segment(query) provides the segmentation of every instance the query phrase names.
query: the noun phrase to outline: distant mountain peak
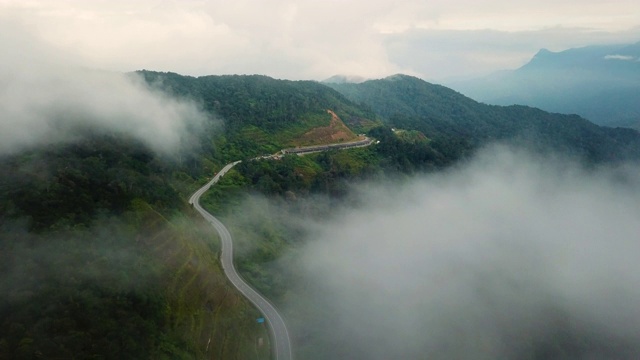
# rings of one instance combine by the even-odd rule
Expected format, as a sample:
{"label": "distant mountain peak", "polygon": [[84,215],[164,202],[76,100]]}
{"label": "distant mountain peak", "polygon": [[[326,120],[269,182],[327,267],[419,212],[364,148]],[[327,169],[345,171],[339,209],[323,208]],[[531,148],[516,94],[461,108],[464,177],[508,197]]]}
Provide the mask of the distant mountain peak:
{"label": "distant mountain peak", "polygon": [[559,54],[554,52],[553,52],[545,48],[542,48],[535,54],[525,66],[532,64],[541,64],[551,60]]}
{"label": "distant mountain peak", "polygon": [[367,80],[367,79],[361,76],[353,75],[348,75],[339,74],[332,76],[320,82],[325,83],[337,84],[352,83],[361,83]]}
{"label": "distant mountain peak", "polygon": [[545,48],[541,48],[536,54],[534,57],[534,58],[537,57],[546,56],[552,54],[553,54],[553,52]]}
{"label": "distant mountain peak", "polygon": [[418,80],[423,81],[423,80],[417,77],[409,75],[399,73],[397,74],[391,75],[384,78],[383,80],[393,81],[410,80]]}
{"label": "distant mountain peak", "polygon": [[483,102],[499,105],[521,104],[538,107],[547,111],[562,113],[575,113],[600,125],[615,126],[627,126],[640,129],[640,42],[630,44],[615,44],[593,45],[562,50],[557,52],[542,48],[523,66],[515,70],[465,83],[455,84],[458,90],[471,97]]}

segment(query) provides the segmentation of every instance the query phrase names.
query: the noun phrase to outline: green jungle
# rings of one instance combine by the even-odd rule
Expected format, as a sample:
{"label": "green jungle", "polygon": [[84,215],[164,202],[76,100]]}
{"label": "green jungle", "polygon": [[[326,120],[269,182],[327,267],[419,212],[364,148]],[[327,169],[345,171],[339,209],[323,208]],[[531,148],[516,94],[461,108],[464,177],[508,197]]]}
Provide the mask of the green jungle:
{"label": "green jungle", "polygon": [[[328,217],[333,204],[358,200],[350,196],[350,187],[363,180],[402,181],[413,175],[440,171],[466,161],[480,148],[498,142],[540,153],[561,152],[590,166],[640,159],[640,133],[632,129],[600,127],[575,115],[554,114],[523,106],[492,106],[479,103],[445,87],[402,74],[358,84],[324,84],[319,82],[278,80],[258,75],[237,75],[192,77],[169,73],[142,71],[134,73],[155,89],[196,103],[209,119],[178,154],[159,155],[126,133],[86,130],[75,142],[40,146],[0,157],[0,304],[0,359],[270,359],[267,328],[255,320],[261,315],[226,281],[219,262],[220,246],[216,233],[187,203],[189,196],[228,163],[243,160],[203,196],[202,204],[227,225],[237,241],[236,264],[243,276],[277,305],[296,296],[287,285],[293,276],[276,261],[285,254],[293,254],[307,234],[283,218],[290,214],[311,218]],[[293,147],[353,140],[363,134],[375,140],[371,146],[344,150],[334,150],[299,156],[291,153],[276,160],[256,158]],[[302,359],[315,350],[310,334],[292,338]],[[261,210],[260,204],[246,205],[249,197],[278,205],[287,212]],[[308,202],[318,195],[330,201]]]}

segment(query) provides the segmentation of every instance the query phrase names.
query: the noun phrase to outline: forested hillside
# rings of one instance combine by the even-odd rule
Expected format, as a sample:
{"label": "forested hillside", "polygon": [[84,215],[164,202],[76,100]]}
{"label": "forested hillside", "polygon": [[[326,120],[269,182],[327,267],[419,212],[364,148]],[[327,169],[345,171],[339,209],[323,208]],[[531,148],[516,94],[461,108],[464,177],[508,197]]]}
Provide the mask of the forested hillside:
{"label": "forested hillside", "polygon": [[[411,174],[438,171],[473,153],[477,148],[497,140],[516,143],[542,150],[559,149],[594,163],[640,158],[640,137],[636,131],[600,128],[576,116],[550,114],[533,108],[486,106],[450,90],[404,75],[357,84],[332,84],[332,88],[316,82],[277,80],[264,76],[208,76],[196,78],[170,73],[142,71],[130,76],[140,76],[156,90],[198,103],[208,122],[189,136],[189,146],[170,154],[160,154],[127,133],[97,129],[79,132],[73,141],[32,147],[0,156],[0,359],[61,358],[134,359],[219,358],[269,358],[268,346],[256,347],[257,339],[267,337],[266,328],[254,321],[260,315],[225,281],[218,262],[219,244],[209,227],[187,206],[186,198],[229,161],[244,160],[203,197],[204,206],[224,219],[238,238],[238,265],[244,276],[278,303],[292,294],[274,261],[303,238],[300,229],[283,226],[283,215],[240,206],[250,193],[287,205],[296,216],[321,217],[328,213],[332,203],[347,200],[351,183],[364,180],[402,179]],[[332,120],[344,132],[365,133],[377,141],[369,147],[340,151],[336,150],[304,156],[288,155],[279,160],[250,159],[319,140],[314,134],[328,131]],[[297,201],[321,195],[329,199],[329,204]]]}
{"label": "forested hillside", "polygon": [[124,135],[89,134],[73,144],[34,149],[15,156],[6,156],[1,159],[0,228],[0,359],[62,358],[101,358],[105,359],[152,358],[156,359],[201,358],[206,353],[222,358],[236,358],[257,351],[251,347],[257,336],[267,336],[264,328],[256,326],[251,319],[257,315],[250,305],[227,284],[220,270],[217,257],[218,245],[210,232],[200,228],[184,200],[206,166],[201,166],[194,172],[174,161],[158,156],[137,141]]}
{"label": "forested hillside", "polygon": [[326,111],[332,109],[353,131],[360,132],[366,130],[376,125],[376,115],[357,106],[338,93],[316,82],[279,80],[260,75],[242,76],[237,75],[209,76],[195,78],[176,74],[143,71],[139,73],[150,83],[178,96],[193,99],[202,105],[204,110],[224,120],[224,137],[211,139],[216,141],[216,151],[228,161],[245,157],[273,153],[281,149],[295,145],[295,141],[310,129],[328,125],[332,117]]}
{"label": "forested hillside", "polygon": [[358,84],[327,84],[353,101],[369,107],[381,116],[392,126],[423,131],[427,137],[437,138],[442,137],[467,144],[472,147],[493,141],[513,142],[530,146],[537,150],[557,150],[596,162],[629,159],[638,159],[640,155],[640,133],[631,129],[601,127],[575,115],[555,114],[524,106],[493,106],[479,103],[443,86],[431,84],[413,77],[402,75],[396,75],[380,80],[373,80]]}
{"label": "forested hillside", "polygon": [[[33,147],[22,152],[0,155],[0,266],[3,275],[0,281],[0,358],[24,359],[39,358],[168,358],[226,358],[269,357],[268,342],[257,348],[258,338],[267,339],[266,327],[254,321],[260,315],[226,282],[218,262],[219,244],[212,232],[186,204],[186,197],[229,161],[275,152],[287,146],[304,144],[305,135],[314,129],[327,127],[332,121],[331,109],[358,131],[376,125],[374,116],[349,102],[336,92],[317,83],[280,81],[261,76],[227,76],[196,79],[173,74],[145,73],[150,83],[167,92],[200,104],[208,118],[197,133],[192,134],[188,146],[174,154],[157,154],[139,140],[123,132],[82,129],[74,141]],[[276,178],[279,184],[268,183],[265,176],[255,181],[257,189],[274,192],[297,186]],[[239,186],[238,192],[223,193],[228,200],[247,189]],[[330,176],[320,183],[332,187]],[[289,166],[280,171],[288,179]]]}

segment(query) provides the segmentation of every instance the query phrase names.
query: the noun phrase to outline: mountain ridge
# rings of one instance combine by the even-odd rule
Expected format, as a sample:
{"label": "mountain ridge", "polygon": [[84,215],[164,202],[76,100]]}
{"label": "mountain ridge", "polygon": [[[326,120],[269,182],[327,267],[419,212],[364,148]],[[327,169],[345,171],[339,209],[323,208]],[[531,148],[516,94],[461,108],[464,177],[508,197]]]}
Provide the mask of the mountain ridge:
{"label": "mountain ridge", "polygon": [[[394,126],[409,127],[422,131],[428,138],[434,134],[449,137],[457,137],[478,145],[490,141],[509,141],[515,139],[528,139],[534,143],[539,142],[536,146],[550,146],[574,151],[589,158],[603,160],[620,150],[620,158],[639,158],[640,134],[634,130],[604,128],[576,115],[563,115],[525,106],[499,106],[482,104],[454,90],[441,85],[432,84],[418,78],[405,75],[395,75],[384,79],[370,80],[360,84],[331,84],[331,86],[356,103],[362,103],[370,107]],[[591,144],[587,139],[599,140]]]}
{"label": "mountain ridge", "polygon": [[534,106],[548,111],[568,114],[575,113],[600,125],[629,127],[640,129],[640,42],[631,44],[589,46],[556,52],[542,49],[526,64],[517,69],[493,74],[483,78],[447,84],[467,95],[482,102],[498,105],[507,105],[516,104]]}
{"label": "mountain ridge", "polygon": [[[482,104],[451,89],[402,74],[361,83],[323,84],[312,81],[277,80],[264,75],[184,76],[178,74],[145,71],[138,74],[157,90],[199,103],[209,122],[190,139],[193,144],[189,151],[170,158],[159,156],[134,137],[98,129],[81,134],[75,142],[40,146],[0,158],[0,269],[9,276],[0,283],[0,327],[0,358],[34,358],[38,354],[51,358],[116,356],[120,358],[245,358],[255,355],[255,339],[265,336],[264,328],[255,326],[256,312],[222,281],[218,258],[219,245],[194,220],[186,197],[229,161],[244,160],[207,193],[202,201],[207,210],[234,218],[229,231],[238,231],[238,269],[246,279],[276,302],[289,295],[286,278],[275,276],[274,261],[302,238],[298,229],[280,229],[267,212],[249,216],[240,205],[245,194],[257,193],[292,206],[296,215],[320,216],[330,208],[296,208],[298,199],[323,194],[336,203],[345,197],[352,181],[397,178],[444,169],[470,157],[475,151],[488,144],[502,141],[540,151],[560,151],[596,165],[640,158],[640,135],[636,130],[600,127],[576,115],[553,114],[528,106],[495,106]],[[333,126],[347,133],[339,119],[350,129],[377,139],[370,147],[298,156],[289,154],[277,161],[255,158],[274,153],[314,130],[333,125],[330,110],[336,114]],[[87,270],[85,276],[76,276],[77,269]],[[268,357],[267,346],[257,350]]]}

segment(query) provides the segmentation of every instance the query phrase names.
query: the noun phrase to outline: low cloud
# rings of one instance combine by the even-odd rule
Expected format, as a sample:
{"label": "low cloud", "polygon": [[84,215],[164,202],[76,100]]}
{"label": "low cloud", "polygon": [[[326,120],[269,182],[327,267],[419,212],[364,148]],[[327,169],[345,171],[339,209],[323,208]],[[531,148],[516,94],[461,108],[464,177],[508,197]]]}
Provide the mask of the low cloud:
{"label": "low cloud", "polygon": [[623,55],[607,55],[603,58],[606,60],[614,60],[633,61],[635,58],[633,56]]}
{"label": "low cloud", "polygon": [[139,76],[93,70],[76,66],[73,59],[45,45],[29,35],[21,25],[3,23],[0,46],[11,51],[0,59],[0,154],[12,153],[33,146],[71,141],[82,132],[100,130],[124,133],[139,139],[155,151],[162,153],[168,153],[179,150],[187,141],[188,137],[204,123],[206,117],[194,103],[176,99],[149,86]]}
{"label": "low cloud", "polygon": [[634,166],[588,171],[573,162],[549,158],[540,159],[528,154],[497,147],[488,150],[469,163],[451,171],[412,180],[407,183],[363,186],[356,191],[359,204],[356,208],[334,208],[333,220],[309,225],[310,240],[300,251],[292,271],[297,279],[287,310],[298,350],[303,358],[348,358],[371,359],[410,358],[450,359],[541,358],[637,358],[640,353],[640,289],[640,273],[636,255],[640,252],[640,171]]}

